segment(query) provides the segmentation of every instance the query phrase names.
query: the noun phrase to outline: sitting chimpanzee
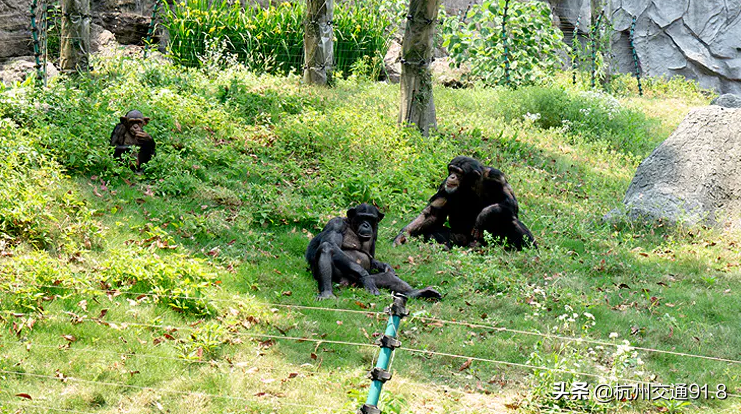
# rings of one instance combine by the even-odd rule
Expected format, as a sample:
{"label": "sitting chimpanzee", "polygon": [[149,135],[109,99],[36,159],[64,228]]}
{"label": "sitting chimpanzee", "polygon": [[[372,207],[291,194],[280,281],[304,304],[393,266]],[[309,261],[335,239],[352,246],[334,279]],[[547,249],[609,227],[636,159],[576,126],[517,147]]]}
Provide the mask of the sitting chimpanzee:
{"label": "sitting chimpanzee", "polygon": [[351,284],[359,283],[372,294],[379,294],[378,288],[384,288],[413,297],[439,299],[441,294],[429,287],[418,291],[398,277],[390,266],[375,259],[375,251],[378,223],[384,216],[375,206],[364,203],[347,211],[347,218],[337,217],[330,220],[321,232],[310,241],[305,256],[314,277],[317,281],[320,292],[317,298],[321,300],[335,297],[332,291],[332,283]]}
{"label": "sitting chimpanzee", "polygon": [[[394,241],[394,245],[404,244],[408,236],[423,236],[425,240],[433,239],[449,248],[453,246],[474,246],[484,243],[483,232],[487,231],[495,237],[503,239],[509,247],[519,250],[528,245],[536,246],[532,232],[518,219],[518,204],[510,185],[501,171],[481,164],[473,158],[457,156],[448,165],[449,175],[441,184],[419,216],[402,229]],[[447,219],[450,227],[444,226]]]}
{"label": "sitting chimpanzee", "polygon": [[136,170],[140,171],[142,165],[150,160],[155,153],[155,143],[153,139],[143,128],[149,122],[150,118],[146,117],[138,110],[131,110],[126,115],[120,118],[120,122],[115,126],[110,139],[111,146],[115,146],[114,158],[120,159],[124,153],[130,152],[132,146],[139,146],[139,151],[135,155],[137,159]]}

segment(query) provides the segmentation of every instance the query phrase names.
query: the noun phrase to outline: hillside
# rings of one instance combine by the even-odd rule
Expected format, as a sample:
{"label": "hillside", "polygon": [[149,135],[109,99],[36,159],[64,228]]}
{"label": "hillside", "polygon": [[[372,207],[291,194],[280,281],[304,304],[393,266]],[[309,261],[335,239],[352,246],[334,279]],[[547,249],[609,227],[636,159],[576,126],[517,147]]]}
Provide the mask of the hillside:
{"label": "hillside", "polygon": [[[510,90],[501,88],[435,89],[439,131],[428,138],[396,126],[399,87],[351,77],[330,90],[302,86],[298,77],[257,76],[238,67],[204,70],[178,68],[153,58],[144,61],[118,57],[97,62],[93,74],[54,81],[48,89],[21,87],[0,92],[0,343],[0,412],[171,413],[353,413],[365,400],[369,382],[364,376],[375,358],[374,335],[384,329],[389,295],[373,296],[359,288],[336,288],[338,299],[316,302],[316,286],[303,258],[308,241],[331,218],[360,202],[374,203],[383,211],[377,255],[413,286],[434,286],[445,295],[440,303],[410,300],[400,335],[405,349],[397,350],[393,364],[394,378],[385,385],[381,408],[388,413],[546,412],[549,405],[585,412],[730,412],[741,408],[741,301],[738,294],[741,238],[705,229],[603,224],[600,217],[619,205],[638,163],[673,130],[692,105],[707,105],[708,99],[688,83],[647,81],[645,98],[637,98],[628,86],[608,94],[587,91],[560,78],[548,85]],[[446,250],[417,240],[395,249],[390,240],[422,209],[445,175],[445,164],[456,155],[472,156],[505,172],[518,197],[521,218],[533,232],[541,248],[515,253],[498,247]],[[721,383],[732,396],[725,400],[609,402],[549,400],[556,382],[614,383],[628,381],[706,384],[713,393]],[[152,119],[145,129],[157,140],[157,154],[140,175],[114,161],[107,141],[118,117],[135,107]]]}

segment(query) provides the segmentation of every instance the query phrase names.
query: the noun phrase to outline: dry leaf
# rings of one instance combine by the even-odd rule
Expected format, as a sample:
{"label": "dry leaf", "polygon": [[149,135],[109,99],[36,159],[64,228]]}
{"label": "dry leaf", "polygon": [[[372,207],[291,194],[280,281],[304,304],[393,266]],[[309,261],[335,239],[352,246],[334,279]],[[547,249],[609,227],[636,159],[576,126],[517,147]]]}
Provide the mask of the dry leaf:
{"label": "dry leaf", "polygon": [[23,393],[20,393],[15,395],[15,396],[25,398],[31,400],[32,400],[32,398],[29,394]]}
{"label": "dry leaf", "polygon": [[260,342],[258,344],[259,347],[262,348],[266,349],[272,347],[274,344],[275,346],[275,341],[272,339],[268,339],[268,340]]}
{"label": "dry leaf", "polygon": [[464,362],[458,370],[459,372],[469,368],[471,365],[473,361],[473,360],[471,357]]}
{"label": "dry leaf", "polygon": [[69,342],[74,342],[78,339],[75,336],[71,335],[62,335],[63,338]]}

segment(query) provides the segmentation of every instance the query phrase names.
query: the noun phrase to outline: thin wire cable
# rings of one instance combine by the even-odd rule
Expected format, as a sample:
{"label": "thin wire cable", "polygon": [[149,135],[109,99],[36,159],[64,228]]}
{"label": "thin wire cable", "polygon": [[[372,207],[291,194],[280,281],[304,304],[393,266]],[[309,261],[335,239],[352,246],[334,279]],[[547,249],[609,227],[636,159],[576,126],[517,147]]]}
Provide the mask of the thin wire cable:
{"label": "thin wire cable", "polygon": [[[478,324],[462,321],[455,321],[437,318],[423,317],[411,317],[418,318],[423,322],[430,321],[453,325],[464,326],[471,328],[490,329],[502,332],[542,337],[557,340],[578,342],[597,345],[617,347],[623,345],[604,341],[596,340],[520,330],[483,324]],[[154,297],[165,297],[179,299],[203,299],[184,296],[122,291],[118,290],[106,290],[94,288],[38,285],[33,287],[52,289],[84,290],[109,294],[118,294]],[[685,357],[737,364],[741,364],[741,360],[717,357],[645,347],[631,346],[631,348],[641,351]],[[272,303],[264,303],[263,306],[268,306],[312,310],[341,312],[371,315],[384,315],[384,312],[374,311],[365,311],[346,309],[339,309]],[[207,299],[216,302],[232,302],[227,299]]]}
{"label": "thin wire cable", "polygon": [[[398,349],[410,352],[449,357],[453,358],[471,360],[523,368],[535,369],[551,371],[596,378],[601,379],[605,379],[606,375],[586,373],[570,370],[525,364],[477,357],[440,352],[411,348],[401,347]],[[639,384],[646,385],[663,385],[661,383],[621,378],[613,378],[613,381]],[[728,397],[741,397],[741,394],[726,393]],[[708,391],[710,393],[714,393],[716,392]]]}
{"label": "thin wire cable", "polygon": [[[254,402],[254,400],[245,398],[226,395],[213,394],[201,392],[193,392],[170,390],[160,388],[140,386],[116,382],[109,382],[90,380],[73,377],[63,377],[4,370],[0,369],[0,373],[47,379],[67,381],[92,384],[98,384],[106,386],[118,387],[165,393],[187,396],[199,396],[236,401],[249,402]],[[280,405],[294,406],[299,407],[317,409],[326,412],[332,412],[331,408],[294,403],[285,402],[278,400],[273,400]]]}
{"label": "thin wire cable", "polygon": [[54,349],[62,351],[69,351],[85,353],[91,353],[106,354],[127,357],[139,357],[153,359],[173,361],[177,361],[185,363],[198,363],[202,364],[223,366],[232,368],[236,367],[241,362],[245,362],[247,361],[232,362],[228,362],[209,360],[193,360],[175,357],[160,356],[149,353],[121,352],[102,350],[87,347],[85,348],[78,348],[27,343],[31,349],[35,348]]}
{"label": "thin wire cable", "polygon": [[[493,326],[494,325],[483,325],[464,322],[450,321],[441,319],[424,317],[423,320],[437,321],[443,323],[452,324],[476,328],[492,329],[504,332],[543,337],[551,339],[557,339],[567,341],[573,341],[605,346],[620,346],[622,345],[604,341],[584,339],[583,338],[563,336],[544,333],[533,332]],[[668,354],[677,356],[688,357],[738,364],[741,364],[741,361],[737,360],[680,352],[670,351],[630,345],[632,349],[655,353]]]}
{"label": "thin wire cable", "polygon": [[[603,378],[603,375],[585,373],[569,370],[511,362],[456,354],[410,348],[402,347],[398,348],[410,352],[464,359],[468,359],[522,368],[537,369],[559,372],[598,378]],[[294,340],[300,342],[307,342],[337,344],[342,345],[364,347],[376,347],[376,344],[366,344],[354,342],[320,339],[301,337],[283,336],[267,334],[249,333],[237,333],[237,336],[251,338],[264,338],[273,339]],[[115,321],[108,321],[108,323],[113,323],[121,325],[122,327],[133,326],[137,326],[162,329],[194,330],[194,327],[183,327],[138,323],[123,323]],[[646,384],[658,384],[644,381],[617,378],[618,381]]]}
{"label": "thin wire cable", "polygon": [[66,409],[30,404],[23,402],[19,401],[5,400],[0,400],[0,403],[4,404],[8,404],[31,408],[35,408],[60,412],[64,412],[82,414],[96,414],[88,411],[83,411]]}
{"label": "thin wire cable", "polygon": [[[108,295],[126,295],[135,296],[158,297],[165,297],[175,299],[207,299],[197,297],[177,295],[170,295],[151,293],[125,291],[114,289],[107,289],[109,290],[87,287],[73,287],[46,285],[34,285],[35,288],[53,289],[82,290],[93,292],[99,292]],[[331,311],[370,315],[385,315],[385,312],[377,311],[369,311],[335,308],[328,308],[299,305],[272,303],[259,303],[267,307],[280,307],[300,309],[310,310]],[[209,301],[229,303],[233,303],[233,299],[208,298]],[[6,291],[1,293],[15,293]]]}

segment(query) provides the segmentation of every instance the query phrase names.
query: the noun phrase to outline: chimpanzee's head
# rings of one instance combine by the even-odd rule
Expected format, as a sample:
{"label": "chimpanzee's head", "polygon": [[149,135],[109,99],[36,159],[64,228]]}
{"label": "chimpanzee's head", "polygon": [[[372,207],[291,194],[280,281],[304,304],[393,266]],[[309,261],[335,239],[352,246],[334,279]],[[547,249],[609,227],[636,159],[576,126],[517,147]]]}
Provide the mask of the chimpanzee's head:
{"label": "chimpanzee's head", "polygon": [[362,203],[356,207],[352,208],[347,211],[347,217],[351,227],[362,241],[375,240],[377,236],[377,226],[384,216],[376,207],[366,203]]}
{"label": "chimpanzee's head", "polygon": [[477,160],[469,157],[457,156],[448,165],[448,169],[449,175],[444,183],[445,191],[449,194],[453,194],[462,187],[471,186],[481,175],[483,167]]}
{"label": "chimpanzee's head", "polygon": [[142,113],[138,110],[131,110],[125,116],[120,118],[120,122],[126,127],[126,133],[135,138],[138,143],[152,140],[151,136],[142,129],[149,122],[150,118],[148,117],[144,117]]}

